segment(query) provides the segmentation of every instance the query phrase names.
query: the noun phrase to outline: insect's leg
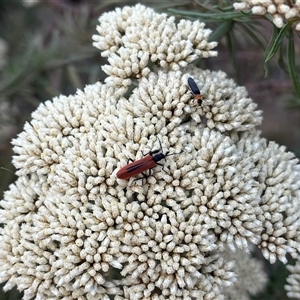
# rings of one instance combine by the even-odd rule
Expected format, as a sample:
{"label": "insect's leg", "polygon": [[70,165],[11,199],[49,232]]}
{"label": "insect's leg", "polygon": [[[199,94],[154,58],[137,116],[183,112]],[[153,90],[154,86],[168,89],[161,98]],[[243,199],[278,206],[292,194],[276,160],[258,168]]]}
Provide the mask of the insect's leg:
{"label": "insect's leg", "polygon": [[[184,84],[184,85],[186,88],[186,92],[191,89],[190,88],[188,85]],[[190,90],[190,92],[191,92],[191,91]]]}
{"label": "insect's leg", "polygon": [[146,179],[151,175],[149,172],[149,175],[146,174],[142,172],[143,173],[139,173],[143,175],[143,177],[141,178],[137,178],[132,181],[134,182],[138,180],[142,180],[142,185],[144,183],[144,179]]}
{"label": "insect's leg", "polygon": [[162,150],[162,145],[160,139],[158,139],[159,141],[160,146],[160,150]]}

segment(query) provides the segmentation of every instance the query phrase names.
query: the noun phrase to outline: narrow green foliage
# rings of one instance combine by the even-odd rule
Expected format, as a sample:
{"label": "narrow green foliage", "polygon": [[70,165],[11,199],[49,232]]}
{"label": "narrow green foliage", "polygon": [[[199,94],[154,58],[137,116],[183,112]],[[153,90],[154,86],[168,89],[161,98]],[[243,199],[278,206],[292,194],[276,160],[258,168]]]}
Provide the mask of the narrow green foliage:
{"label": "narrow green foliage", "polygon": [[237,59],[236,42],[236,38],[233,31],[229,31],[226,37],[227,47],[230,54],[231,61],[235,71],[235,76],[237,80],[237,81],[240,85],[239,78],[240,78],[239,65]]}
{"label": "narrow green foliage", "polygon": [[234,23],[233,21],[224,21],[215,29],[209,38],[209,41],[216,41],[218,42],[226,35],[231,31]]}
{"label": "narrow green foliage", "polygon": [[217,10],[213,7],[209,7],[209,0],[205,1],[197,0],[195,1],[199,7],[205,10],[209,11],[213,11],[217,12]]}
{"label": "narrow green foliage", "polygon": [[258,46],[264,50],[265,46],[263,42],[262,42],[258,36],[262,36],[260,31],[256,30],[258,29],[250,23],[247,24],[243,23],[240,22],[239,25],[244,31],[244,32],[248,34],[248,35]]}
{"label": "narrow green foliage", "polygon": [[268,75],[268,61],[267,63],[266,59],[270,52],[272,48],[279,33],[279,30],[274,24],[273,27],[271,38],[265,50],[264,55],[264,61],[265,77]]}
{"label": "narrow green foliage", "polygon": [[299,78],[297,73],[295,60],[295,56],[294,39],[293,31],[291,28],[288,30],[288,34],[287,57],[287,63],[289,74],[291,78],[295,91],[295,92],[297,96],[299,100],[300,98],[300,87]]}
{"label": "narrow green foliage", "polygon": [[278,58],[277,62],[280,68],[287,74],[289,73],[288,68],[286,64],[284,55],[284,51],[282,47],[280,47],[278,53]]}
{"label": "narrow green foliage", "polygon": [[[273,41],[273,37],[272,35],[271,43],[272,41],[274,42],[270,45],[271,47],[268,49],[266,49],[265,56],[265,63],[266,63],[271,59],[272,59],[278,50],[282,43],[283,38],[286,36],[293,22],[288,22],[280,31],[274,40],[274,41]],[[274,35],[274,30],[273,33]],[[267,51],[268,50],[270,51]]]}
{"label": "narrow green foliage", "polygon": [[79,71],[77,69],[75,65],[71,64],[69,65],[67,65],[67,69],[68,77],[73,86],[75,86],[79,89],[83,89],[84,87],[84,81],[83,83],[80,77]]}
{"label": "narrow green foliage", "polygon": [[230,21],[234,20],[238,20],[245,19],[244,21],[246,21],[245,17],[245,13],[239,12],[231,12],[233,11],[227,12],[209,13],[193,12],[180,10],[174,9],[169,9],[168,11],[172,13],[184,16],[196,17],[206,22],[206,23],[219,21],[223,21],[230,20]]}

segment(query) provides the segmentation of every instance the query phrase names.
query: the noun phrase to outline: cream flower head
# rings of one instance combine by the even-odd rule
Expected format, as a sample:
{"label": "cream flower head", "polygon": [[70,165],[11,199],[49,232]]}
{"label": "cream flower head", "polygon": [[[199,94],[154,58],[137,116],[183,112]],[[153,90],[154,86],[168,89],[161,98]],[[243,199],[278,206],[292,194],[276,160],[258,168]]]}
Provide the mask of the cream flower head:
{"label": "cream flower head", "polygon": [[238,250],[234,252],[228,251],[225,255],[228,259],[236,261],[233,269],[237,276],[237,280],[231,287],[226,287],[223,291],[227,299],[234,300],[251,300],[250,295],[255,295],[263,290],[267,282],[267,275],[263,269],[263,265],[262,261],[252,257],[249,253],[245,253],[243,250]]}
{"label": "cream flower head", "polygon": [[[254,15],[264,15],[268,14],[272,16],[273,22],[276,27],[282,28],[286,22],[296,17],[298,21],[299,20],[300,14],[300,0],[293,1],[279,0],[244,0],[234,3],[233,5],[236,10],[241,10],[250,9]],[[292,24],[296,31],[300,31],[300,22],[297,21]]]}
{"label": "cream flower head", "polygon": [[109,65],[102,66],[105,73],[110,76],[106,78],[106,82],[121,88],[126,88],[132,84],[132,78],[138,78],[145,77],[155,66],[166,69],[178,70],[199,58],[216,56],[218,52],[211,50],[217,46],[217,42],[207,42],[212,31],[209,29],[204,29],[205,24],[198,21],[193,22],[186,20],[181,20],[177,25],[174,17],[169,17],[165,14],[158,14],[152,9],[138,4],[133,7],[127,7],[103,14],[99,19],[100,25],[97,26],[98,35],[93,35],[94,46],[101,50],[101,55],[108,58]]}
{"label": "cream flower head", "polygon": [[[222,289],[236,281],[232,260],[222,253],[228,248],[247,250],[250,243],[269,249],[272,255],[262,251],[271,262],[275,256],[284,261],[285,253],[294,254],[299,247],[299,227],[291,222],[297,215],[299,200],[297,178],[299,173],[298,160],[274,143],[267,144],[256,129],[263,119],[244,87],[239,87],[222,72],[206,71],[183,64],[184,68],[166,68],[160,64],[155,71],[142,72],[149,67],[143,65],[138,80],[133,81],[131,71],[123,73],[122,80],[128,83],[127,87],[116,80],[91,85],[71,96],[60,96],[39,106],[32,116],[32,121],[24,125],[24,130],[13,142],[15,155],[13,160],[18,178],[5,194],[1,202],[0,221],[4,226],[0,231],[0,282],[6,282],[5,289],[10,289],[15,285],[24,292],[24,299],[97,299],[154,299],[224,299]],[[106,41],[99,38],[98,43],[110,58],[111,67],[115,62],[118,45],[122,45],[131,67],[140,51],[153,47],[153,38],[145,39],[146,46],[134,48],[127,40],[132,31],[127,31],[128,26],[139,26],[141,32],[149,30],[146,15],[157,24],[173,21],[142,6],[138,5],[104,15],[99,31],[109,28],[108,22],[115,22],[115,34],[101,32]],[[131,160],[136,161],[157,148],[160,153],[171,154],[161,161],[163,166],[156,165],[146,179],[142,174],[127,180],[119,179],[115,174]],[[203,104],[198,106],[186,85],[189,77],[193,77],[203,96]],[[187,39],[178,26],[178,34],[186,44]],[[287,230],[276,230],[282,222]],[[278,206],[272,202],[278,198],[282,203]],[[184,62],[190,63],[188,55]],[[133,14],[138,21],[131,20]]]}
{"label": "cream flower head", "polygon": [[256,165],[258,173],[257,179],[260,187],[260,208],[262,211],[258,219],[262,222],[263,229],[258,246],[261,248],[263,256],[273,264],[277,258],[285,263],[287,262],[286,255],[288,253],[295,259],[299,253],[299,227],[300,223],[299,219],[300,189],[299,175],[300,169],[299,161],[292,152],[286,152],[285,147],[279,145],[274,142],[269,142],[259,136],[259,133],[252,134],[244,131],[237,139],[238,143],[238,148],[243,151],[246,156],[249,155],[249,159]]}
{"label": "cream flower head", "polygon": [[298,255],[295,265],[287,265],[287,269],[289,270],[291,274],[287,277],[287,284],[285,285],[285,289],[287,292],[287,296],[291,298],[294,298],[299,299],[300,297],[300,258]]}

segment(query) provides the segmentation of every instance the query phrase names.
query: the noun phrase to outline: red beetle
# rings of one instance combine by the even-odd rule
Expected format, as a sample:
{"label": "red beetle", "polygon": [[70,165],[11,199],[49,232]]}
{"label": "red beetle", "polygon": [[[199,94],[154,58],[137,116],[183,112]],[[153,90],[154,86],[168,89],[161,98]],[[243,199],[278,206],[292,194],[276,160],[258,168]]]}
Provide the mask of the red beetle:
{"label": "red beetle", "polygon": [[190,77],[188,79],[188,83],[192,92],[194,95],[194,99],[197,100],[199,106],[200,105],[202,104],[202,96],[197,85],[194,80]]}
{"label": "red beetle", "polygon": [[[119,179],[128,179],[144,172],[153,168],[157,165],[163,165],[157,162],[161,161],[160,160],[164,159],[168,156],[173,155],[173,153],[169,155],[167,151],[166,154],[161,153],[157,154],[160,150],[154,150],[149,152],[146,156],[138,160],[128,164],[121,168],[116,174]],[[152,155],[155,154],[157,155]]]}

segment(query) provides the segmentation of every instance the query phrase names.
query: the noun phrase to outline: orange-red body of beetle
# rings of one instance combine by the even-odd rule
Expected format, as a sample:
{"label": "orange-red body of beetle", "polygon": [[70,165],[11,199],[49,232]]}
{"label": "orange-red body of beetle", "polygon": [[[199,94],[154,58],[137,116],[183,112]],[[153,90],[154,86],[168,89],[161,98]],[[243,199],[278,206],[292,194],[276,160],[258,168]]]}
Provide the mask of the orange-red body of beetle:
{"label": "orange-red body of beetle", "polygon": [[159,150],[155,150],[150,152],[143,158],[128,164],[123,167],[117,172],[116,176],[120,179],[128,179],[144,172],[155,167],[157,164],[162,165],[158,163],[158,162],[168,156],[168,152],[165,154],[161,153],[154,155],[152,155],[159,152]]}
{"label": "orange-red body of beetle", "polygon": [[188,83],[193,94],[194,94],[194,98],[198,103],[198,105],[201,105],[202,103],[202,96],[197,85],[194,80],[190,77],[188,79]]}

